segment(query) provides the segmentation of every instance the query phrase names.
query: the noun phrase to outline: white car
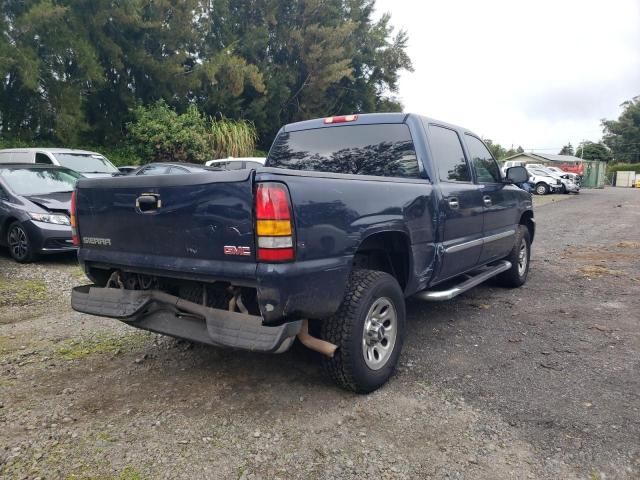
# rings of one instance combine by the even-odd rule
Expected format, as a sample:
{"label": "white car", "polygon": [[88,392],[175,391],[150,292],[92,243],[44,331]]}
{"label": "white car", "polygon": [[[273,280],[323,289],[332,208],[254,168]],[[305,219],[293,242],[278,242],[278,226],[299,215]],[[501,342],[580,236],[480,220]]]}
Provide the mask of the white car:
{"label": "white car", "polygon": [[80,173],[86,177],[92,177],[111,176],[120,172],[108,159],[99,153],[85,150],[54,148],[15,148],[0,150],[0,164],[16,163],[19,164],[45,164],[63,166]]}
{"label": "white car", "polygon": [[562,175],[555,170],[558,170],[554,167],[550,167],[542,165],[536,165],[531,164],[526,167],[542,171],[550,176],[554,178],[559,179],[562,185],[560,192],[565,194],[572,193],[579,193],[580,189],[580,185],[568,176],[566,175]]}
{"label": "white car", "polygon": [[221,170],[234,170],[249,169],[264,166],[266,159],[265,157],[229,157],[227,158],[214,160],[210,160],[205,163],[206,166],[211,166],[215,168],[219,168]]}
{"label": "white car", "polygon": [[534,192],[539,195],[544,195],[550,193],[556,193],[561,191],[563,185],[560,179],[555,177],[541,169],[525,166],[528,172],[530,177],[528,181],[534,185]]}
{"label": "white car", "polygon": [[561,169],[557,167],[555,167],[547,166],[546,168],[556,173],[562,177],[563,178],[567,178],[579,185],[580,183],[580,175],[570,172],[566,172]]}

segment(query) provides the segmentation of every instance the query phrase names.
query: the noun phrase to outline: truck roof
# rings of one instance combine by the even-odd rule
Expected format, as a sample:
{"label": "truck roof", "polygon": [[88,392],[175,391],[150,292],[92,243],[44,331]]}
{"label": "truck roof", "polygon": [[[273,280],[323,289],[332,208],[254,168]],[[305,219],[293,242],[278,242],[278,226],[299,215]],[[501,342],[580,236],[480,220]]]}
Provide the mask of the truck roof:
{"label": "truck roof", "polygon": [[455,130],[474,133],[463,127],[439,120],[414,113],[394,112],[388,113],[379,113],[357,114],[357,120],[340,123],[325,123],[325,118],[333,118],[331,117],[319,118],[303,121],[288,124],[281,128],[281,132],[289,132],[312,129],[338,126],[355,125],[405,123],[409,117],[414,117],[421,120],[426,123],[433,123],[445,126]]}

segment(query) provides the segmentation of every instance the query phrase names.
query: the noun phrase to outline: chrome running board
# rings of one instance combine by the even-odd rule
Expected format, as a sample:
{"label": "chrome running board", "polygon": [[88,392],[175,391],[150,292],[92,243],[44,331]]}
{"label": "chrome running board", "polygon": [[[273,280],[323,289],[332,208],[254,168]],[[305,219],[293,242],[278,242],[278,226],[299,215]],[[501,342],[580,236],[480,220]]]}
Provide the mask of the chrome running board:
{"label": "chrome running board", "polygon": [[427,290],[416,293],[414,297],[429,301],[442,301],[451,299],[466,291],[503,272],[510,269],[512,265],[509,261],[503,260],[494,265],[492,265],[481,271],[467,280],[449,289],[437,291],[435,290]]}

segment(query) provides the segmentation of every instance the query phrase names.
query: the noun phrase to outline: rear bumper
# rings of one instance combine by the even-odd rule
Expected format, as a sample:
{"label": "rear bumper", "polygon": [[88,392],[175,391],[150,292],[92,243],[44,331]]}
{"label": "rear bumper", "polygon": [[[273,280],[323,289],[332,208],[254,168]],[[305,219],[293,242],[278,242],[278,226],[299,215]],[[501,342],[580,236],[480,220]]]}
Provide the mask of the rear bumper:
{"label": "rear bumper", "polygon": [[134,327],[210,345],[235,348],[268,353],[278,353],[288,350],[302,326],[302,320],[291,322],[278,326],[264,326],[262,317],[210,308],[155,290],[128,290],[112,288],[100,288],[90,285],[73,288],[71,302],[74,310],[84,313],[118,319]]}
{"label": "rear bumper", "polygon": [[230,261],[220,261],[135,254],[100,248],[89,248],[84,246],[79,249],[79,259],[85,270],[92,268],[114,269],[171,278],[207,282],[223,281],[235,285],[256,288],[259,307],[265,324],[272,325],[303,318],[312,319],[326,318],[336,312],[343,299],[352,266],[352,256],[345,256],[278,264]]}

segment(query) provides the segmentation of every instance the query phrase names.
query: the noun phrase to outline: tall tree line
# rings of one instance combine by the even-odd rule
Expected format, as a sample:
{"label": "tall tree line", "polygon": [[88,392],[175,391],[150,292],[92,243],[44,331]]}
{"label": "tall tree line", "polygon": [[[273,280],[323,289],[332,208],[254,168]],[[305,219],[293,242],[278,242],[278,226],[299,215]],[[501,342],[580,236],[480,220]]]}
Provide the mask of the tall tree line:
{"label": "tall tree line", "polygon": [[194,104],[207,115],[254,121],[262,146],[266,147],[281,124],[307,118],[342,113],[398,110],[402,106],[394,99],[400,71],[412,69],[406,52],[407,34],[393,31],[388,14],[374,20],[374,0],[150,0],[4,0],[0,5],[0,135],[6,139],[39,140],[73,145],[79,143],[107,144],[121,142],[135,106],[152,104],[161,99],[181,112]]}

